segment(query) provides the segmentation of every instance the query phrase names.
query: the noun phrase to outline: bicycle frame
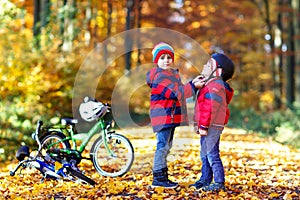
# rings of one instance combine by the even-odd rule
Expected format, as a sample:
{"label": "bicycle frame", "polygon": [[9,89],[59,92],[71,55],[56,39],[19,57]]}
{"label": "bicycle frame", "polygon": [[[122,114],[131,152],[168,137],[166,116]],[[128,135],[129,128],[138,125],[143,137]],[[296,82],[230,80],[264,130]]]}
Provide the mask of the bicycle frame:
{"label": "bicycle frame", "polygon": [[52,162],[48,161],[48,162],[44,159],[43,159],[39,156],[40,152],[41,154],[42,146],[38,137],[39,131],[40,133],[40,128],[43,124],[42,121],[38,121],[36,130],[33,134],[32,132],[32,137],[38,144],[38,148],[36,152],[33,156],[30,156],[26,159],[20,161],[13,171],[10,171],[10,176],[14,176],[17,170],[21,167],[25,168],[28,167],[33,167],[37,169],[44,175],[42,179],[42,181],[46,178],[50,177],[51,178],[60,179],[68,176],[64,172],[65,167],[66,168],[70,168],[72,164],[66,163],[62,163],[64,164],[58,163],[59,162],[53,160]]}
{"label": "bicycle frame", "polygon": [[55,164],[51,164],[51,165],[44,162],[44,161],[38,159],[38,158],[33,161],[29,161],[28,163],[29,163],[41,172],[44,176],[42,180],[45,178],[48,178],[48,176],[51,178],[61,179],[61,178],[66,177],[68,176],[64,173],[64,169],[72,166],[68,163],[66,163],[62,165],[57,169],[55,169]]}
{"label": "bicycle frame", "polygon": [[[66,153],[70,153],[71,151],[72,150],[76,150],[80,153],[82,153],[85,149],[88,143],[94,135],[96,135],[101,130],[100,135],[101,133],[101,138],[103,139],[105,148],[108,153],[110,156],[114,156],[113,152],[109,147],[107,143],[107,134],[115,131],[109,131],[110,126],[111,128],[111,123],[106,124],[104,119],[100,118],[94,126],[86,133],[82,132],[80,133],[76,133],[74,128],[73,125],[66,125],[66,127],[53,127],[48,130],[56,131],[58,130],[64,133],[66,132],[69,134],[63,134],[67,137],[50,145],[50,147],[53,145],[57,144],[64,141],[72,141],[72,149],[63,149],[61,150]],[[76,142],[77,141],[82,141],[82,142],[78,148]]]}

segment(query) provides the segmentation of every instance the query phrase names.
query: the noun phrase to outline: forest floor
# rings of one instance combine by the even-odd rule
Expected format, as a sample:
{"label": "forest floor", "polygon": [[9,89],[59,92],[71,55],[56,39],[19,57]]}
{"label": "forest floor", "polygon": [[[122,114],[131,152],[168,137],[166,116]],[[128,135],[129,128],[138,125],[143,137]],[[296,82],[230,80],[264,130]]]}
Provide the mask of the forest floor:
{"label": "forest floor", "polygon": [[201,176],[200,171],[201,167],[199,147],[199,136],[193,133],[191,127],[180,127],[176,131],[171,153],[168,158],[169,168],[171,175],[170,179],[179,182],[180,186],[175,189],[165,189],[161,188],[151,189],[150,187],[152,180],[151,170],[156,141],[155,136],[150,128],[138,128],[124,131],[124,133],[129,138],[133,145],[135,150],[135,158],[134,163],[130,171],[122,177],[113,178],[109,177],[104,177],[98,174],[90,161],[82,161],[78,167],[86,171],[86,175],[96,181],[96,186],[92,187],[88,185],[80,184],[69,181],[65,181],[47,180],[40,184],[41,174],[36,170],[24,170],[21,176],[17,175],[13,177],[9,176],[9,171],[15,167],[18,162],[2,163],[0,166],[0,199],[120,199],[215,199],[282,199],[286,200],[295,199],[300,199],[300,150],[293,149],[279,144],[267,138],[262,138],[255,134],[248,134],[241,130],[225,128],[220,144],[221,156],[225,170],[226,180],[226,191],[214,192],[205,192],[187,187]]}

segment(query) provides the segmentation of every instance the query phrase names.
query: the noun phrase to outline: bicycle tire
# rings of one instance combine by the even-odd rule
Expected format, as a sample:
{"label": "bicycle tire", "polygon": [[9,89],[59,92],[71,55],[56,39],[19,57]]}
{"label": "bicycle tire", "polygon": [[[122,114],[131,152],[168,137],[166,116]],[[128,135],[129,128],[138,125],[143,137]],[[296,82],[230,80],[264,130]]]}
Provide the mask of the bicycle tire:
{"label": "bicycle tire", "polygon": [[70,174],[77,179],[83,182],[91,185],[93,186],[97,183],[95,181],[81,173],[71,168],[69,168],[67,169]]}
{"label": "bicycle tire", "polygon": [[[48,144],[50,145],[54,143],[55,142],[60,141],[66,138],[66,137],[63,133],[56,131],[51,131],[47,132],[43,135],[40,137],[41,145],[42,143],[42,148],[46,150],[48,149]],[[71,147],[71,146],[68,140],[66,140],[50,147],[57,148],[63,148],[70,149]]]}
{"label": "bicycle tire", "polygon": [[119,134],[113,133],[107,136],[107,142],[110,148],[113,152],[116,157],[110,157],[107,152],[104,146],[104,143],[101,137],[97,138],[93,145],[91,149],[91,153],[90,153],[93,164],[98,173],[104,176],[108,176],[113,177],[122,176],[129,171],[133,163],[134,157],[134,150],[132,145],[128,138]]}

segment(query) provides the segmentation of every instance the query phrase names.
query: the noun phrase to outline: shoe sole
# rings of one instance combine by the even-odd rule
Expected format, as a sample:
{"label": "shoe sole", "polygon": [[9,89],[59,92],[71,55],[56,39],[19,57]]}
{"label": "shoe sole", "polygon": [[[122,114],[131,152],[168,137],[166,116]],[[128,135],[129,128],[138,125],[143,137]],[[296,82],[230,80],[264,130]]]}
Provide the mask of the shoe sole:
{"label": "shoe sole", "polygon": [[223,188],[211,190],[207,190],[206,188],[206,190],[202,188],[203,191],[206,192],[217,192],[222,191],[226,192],[226,188]]}
{"label": "shoe sole", "polygon": [[152,185],[150,186],[153,190],[155,188],[162,187],[166,189],[173,189],[179,186],[179,185],[169,187],[161,186],[154,186]]}
{"label": "shoe sole", "polygon": [[197,190],[201,189],[208,186],[209,185],[200,186],[202,187],[197,187],[194,185],[189,185],[189,188],[195,188]]}
{"label": "shoe sole", "polygon": [[200,188],[204,188],[202,187],[197,188],[196,186],[189,186],[189,188],[193,188],[197,190],[202,189]]}

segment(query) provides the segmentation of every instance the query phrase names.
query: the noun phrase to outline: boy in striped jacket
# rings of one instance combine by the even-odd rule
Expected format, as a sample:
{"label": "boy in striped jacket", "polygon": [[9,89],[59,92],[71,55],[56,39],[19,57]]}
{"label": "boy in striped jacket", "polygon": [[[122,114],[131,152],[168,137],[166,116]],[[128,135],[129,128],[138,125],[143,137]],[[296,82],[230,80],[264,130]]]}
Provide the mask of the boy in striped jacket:
{"label": "boy in striped jacket", "polygon": [[[195,107],[194,120],[194,124],[195,132],[201,135],[200,141],[201,145],[200,153],[202,164],[202,174],[200,179],[191,185],[197,189],[201,188],[205,191],[212,191],[225,190],[225,178],[223,165],[220,157],[219,148],[220,137],[224,128],[228,121],[229,117],[229,111],[228,106],[233,96],[233,90],[226,81],[232,78],[234,71],[234,64],[225,54],[214,53],[203,68],[202,74],[205,78],[206,82],[203,88],[198,91]],[[214,178],[214,183],[211,182]]]}
{"label": "boy in striped jacket", "polygon": [[156,134],[157,142],[153,166],[153,178],[152,187],[176,188],[179,184],[168,179],[167,156],[169,153],[172,146],[174,132],[176,127],[182,125],[188,125],[188,118],[186,108],[186,98],[191,97],[197,89],[202,87],[205,82],[198,77],[186,84],[182,84],[178,70],[173,68],[172,67],[174,60],[174,49],[168,44],[162,42],[154,46],[152,51],[153,57],[153,61],[157,66],[153,68],[148,72],[146,77],[147,83],[151,89],[150,106],[150,117],[153,130]]}

